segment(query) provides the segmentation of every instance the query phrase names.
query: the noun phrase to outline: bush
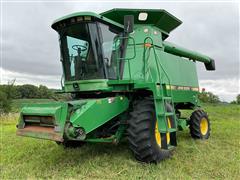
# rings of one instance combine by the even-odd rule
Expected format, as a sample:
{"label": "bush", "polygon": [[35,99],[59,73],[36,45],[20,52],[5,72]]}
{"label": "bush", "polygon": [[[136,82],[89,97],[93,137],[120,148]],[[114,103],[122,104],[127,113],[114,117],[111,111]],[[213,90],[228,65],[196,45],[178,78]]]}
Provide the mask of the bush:
{"label": "bush", "polygon": [[46,86],[42,85],[41,85],[38,87],[34,85],[29,84],[19,85],[14,85],[14,82],[16,81],[12,81],[12,83],[8,83],[8,85],[0,85],[0,113],[8,113],[11,109],[12,98],[13,99],[47,99],[64,100],[68,100],[72,98],[68,95],[70,94],[55,94],[54,91],[56,90],[52,89],[48,89]]}
{"label": "bush", "polygon": [[33,85],[28,84],[24,84],[26,85],[18,86],[18,90],[20,94],[20,98],[38,98],[38,87]]}
{"label": "bush", "polygon": [[14,96],[14,99],[23,98],[33,98],[48,99],[53,97],[54,95],[53,91],[49,89],[45,86],[44,85],[40,85],[39,87],[29,84],[23,84],[25,85],[20,85],[15,87],[16,89],[16,93],[12,96]]}
{"label": "bush", "polygon": [[40,85],[38,89],[38,98],[52,98],[54,93],[52,92],[54,91],[49,90],[46,86]]}
{"label": "bush", "polygon": [[9,82],[8,85],[0,85],[0,113],[3,114],[1,113],[6,113],[10,112],[11,108],[11,105],[14,92],[15,94],[14,82],[16,81],[11,81],[13,82]]}
{"label": "bush", "polygon": [[7,100],[7,94],[2,90],[4,89],[0,88],[0,114],[4,113],[8,113],[11,109],[11,102],[8,98]]}

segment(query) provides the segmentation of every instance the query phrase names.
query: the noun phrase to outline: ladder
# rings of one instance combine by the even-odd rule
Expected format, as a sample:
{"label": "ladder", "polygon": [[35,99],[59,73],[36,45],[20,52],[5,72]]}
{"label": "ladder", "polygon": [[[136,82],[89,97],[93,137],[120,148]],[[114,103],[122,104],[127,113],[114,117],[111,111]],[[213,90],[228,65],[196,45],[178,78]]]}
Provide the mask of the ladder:
{"label": "ladder", "polygon": [[[177,145],[176,138],[177,124],[176,120],[176,116],[174,108],[174,103],[171,94],[171,88],[170,91],[170,96],[168,93],[166,86],[166,84],[160,84],[160,96],[154,99],[155,101],[155,105],[157,110],[158,128],[160,132],[161,136],[162,145],[161,147],[165,149],[168,149],[172,147],[170,146],[175,146]],[[171,109],[167,107],[170,105],[172,107]]]}
{"label": "ladder", "polygon": [[[161,148],[165,149],[169,149],[177,145],[176,137],[177,125],[177,120],[175,112],[172,92],[171,86],[170,79],[167,73],[159,60],[154,47],[152,38],[148,37],[144,40],[144,44],[150,39],[153,50],[158,73],[159,83],[156,84],[158,84],[158,88],[156,90],[157,94],[155,95],[154,96],[154,100],[156,109],[156,113],[158,122],[158,130],[160,131],[161,137]],[[144,47],[143,59],[144,65],[143,71],[144,73],[144,80],[146,81],[147,66],[146,65],[146,48]],[[162,84],[162,80],[160,72],[160,68],[166,77],[167,77],[169,85],[170,88],[167,88],[168,85],[164,84]],[[170,105],[172,107],[170,112],[168,107],[166,107]]]}

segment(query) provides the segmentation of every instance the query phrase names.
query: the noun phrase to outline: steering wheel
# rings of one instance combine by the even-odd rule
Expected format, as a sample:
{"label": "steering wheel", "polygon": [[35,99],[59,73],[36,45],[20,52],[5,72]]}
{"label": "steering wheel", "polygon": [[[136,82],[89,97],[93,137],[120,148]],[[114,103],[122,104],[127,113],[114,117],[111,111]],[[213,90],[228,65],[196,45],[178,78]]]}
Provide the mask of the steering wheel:
{"label": "steering wheel", "polygon": [[80,49],[82,51],[86,51],[87,49],[88,48],[82,45],[73,45],[72,48],[73,49],[77,51]]}

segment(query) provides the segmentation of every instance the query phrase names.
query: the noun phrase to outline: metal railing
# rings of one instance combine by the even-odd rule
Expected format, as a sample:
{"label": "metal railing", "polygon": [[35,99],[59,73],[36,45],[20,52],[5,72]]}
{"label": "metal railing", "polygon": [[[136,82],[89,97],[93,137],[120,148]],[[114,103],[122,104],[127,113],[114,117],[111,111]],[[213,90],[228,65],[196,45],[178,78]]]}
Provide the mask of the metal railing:
{"label": "metal railing", "polygon": [[[127,61],[128,65],[129,79],[132,80],[131,73],[131,71],[130,60],[134,59],[136,56],[136,46],[135,41],[133,37],[125,36],[127,37],[118,37],[117,40],[120,40],[124,42],[122,43],[125,43],[124,41],[128,41],[126,43],[129,43],[129,39],[130,39],[134,42],[132,44],[128,44],[128,48],[129,46],[133,46],[133,48],[134,53],[133,57],[128,58],[124,57],[120,57],[118,53],[117,54],[117,79],[120,80],[120,66],[119,66],[121,61]],[[117,43],[115,43],[115,49],[117,49]],[[117,52],[119,52],[118,50]],[[126,50],[127,52],[127,49]]]}
{"label": "metal railing", "polygon": [[162,71],[165,75],[167,79],[169,85],[171,84],[169,76],[165,69],[161,63],[158,57],[155,49],[155,44],[154,46],[153,41],[151,37],[146,37],[144,40],[144,54],[143,52],[144,56],[143,54],[144,61],[143,59],[144,65],[144,79],[146,82],[145,75],[146,77],[145,71],[146,73],[146,64],[145,55],[147,46],[146,48],[145,45],[146,43],[150,43],[146,41],[150,40],[151,47],[149,48],[152,48],[154,53],[155,61],[155,62],[157,66],[157,69],[159,81],[160,83],[162,79],[160,73],[160,67]]}

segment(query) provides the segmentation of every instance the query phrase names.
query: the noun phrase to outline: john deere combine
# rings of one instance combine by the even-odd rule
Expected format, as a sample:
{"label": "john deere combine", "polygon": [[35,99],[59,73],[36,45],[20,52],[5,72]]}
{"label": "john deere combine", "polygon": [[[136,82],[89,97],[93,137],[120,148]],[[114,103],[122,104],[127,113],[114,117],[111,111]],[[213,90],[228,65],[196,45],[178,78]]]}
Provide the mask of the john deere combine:
{"label": "john deere combine", "polygon": [[[126,136],[128,140],[130,148],[137,160],[144,162],[158,162],[163,159],[169,157],[171,150],[177,146],[177,139],[176,132],[189,127],[191,136],[197,139],[208,139],[210,132],[210,124],[207,114],[200,108],[197,96],[199,89],[196,67],[196,61],[203,62],[207,70],[215,70],[214,60],[204,55],[186,49],[165,41],[171,31],[177,27],[183,22],[164,10],[152,9],[113,9],[99,15],[91,12],[81,12],[68,15],[56,20],[51,27],[58,32],[60,45],[61,59],[63,70],[62,93],[71,93],[72,101],[29,104],[25,104],[22,108],[17,131],[17,135],[51,140],[66,147],[83,145],[85,142],[118,143]],[[190,118],[181,117],[181,109],[192,109],[193,113]]]}

